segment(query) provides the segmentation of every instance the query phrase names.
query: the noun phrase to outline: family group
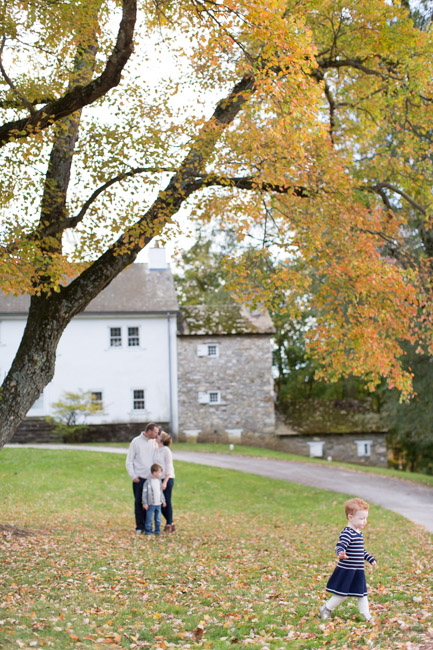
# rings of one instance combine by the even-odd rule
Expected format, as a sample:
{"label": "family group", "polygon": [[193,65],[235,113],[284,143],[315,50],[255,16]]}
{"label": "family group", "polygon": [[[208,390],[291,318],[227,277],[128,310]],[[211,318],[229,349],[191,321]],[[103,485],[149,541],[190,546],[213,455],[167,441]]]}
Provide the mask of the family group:
{"label": "family group", "polygon": [[[161,430],[157,424],[150,423],[143,432],[132,440],[127,454],[126,467],[132,481],[135,508],[136,534],[161,535],[161,513],[166,520],[164,532],[174,532],[173,514],[171,500],[175,476],[170,446],[172,437]],[[369,607],[364,565],[366,561],[376,568],[377,560],[365,550],[362,532],[367,523],[369,504],[360,498],[354,498],[345,502],[345,513],[348,524],[342,530],[335,549],[338,559],[338,563],[326,586],[330,598],[320,609],[320,617],[325,620],[330,618],[335,609],[348,597],[356,597],[359,611],[364,620],[370,623],[374,623]]]}
{"label": "family group", "polygon": [[161,535],[161,513],[166,521],[164,532],[171,533],[175,532],[175,525],[173,521],[172,494],[175,476],[171,448],[171,436],[154,423],[149,423],[143,431],[131,441],[126,460],[126,469],[132,481],[136,527],[136,534],[155,535]]}

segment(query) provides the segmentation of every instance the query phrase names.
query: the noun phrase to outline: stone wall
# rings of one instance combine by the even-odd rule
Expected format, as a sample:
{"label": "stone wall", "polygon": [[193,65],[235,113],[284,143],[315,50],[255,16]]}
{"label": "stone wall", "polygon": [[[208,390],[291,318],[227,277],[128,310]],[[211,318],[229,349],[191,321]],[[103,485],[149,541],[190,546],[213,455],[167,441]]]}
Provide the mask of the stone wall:
{"label": "stone wall", "polygon": [[[315,435],[301,434],[279,435],[266,437],[257,435],[247,435],[243,437],[242,443],[248,445],[274,449],[302,456],[315,456],[320,458],[371,466],[381,466],[386,467],[388,463],[388,453],[385,432],[351,433]],[[366,445],[370,455],[358,456],[359,450],[364,453]]]}
{"label": "stone wall", "polygon": [[[281,433],[282,429],[278,426],[277,435],[271,431],[265,435],[261,432],[243,431],[241,437],[231,436],[226,430],[215,433],[205,429],[199,432],[195,438],[199,441],[234,442],[239,444],[256,446],[284,451],[302,456],[310,456],[310,443],[323,442],[321,457],[339,461],[375,466],[387,466],[386,433],[326,434],[321,436],[289,434]],[[83,434],[82,442],[129,442],[144,429],[146,423],[118,423],[112,424],[91,426],[87,432]],[[41,418],[26,418],[21,425],[11,441],[16,444],[35,443],[58,443],[63,441],[52,432],[52,426]],[[357,456],[358,446],[355,441],[371,441],[370,450],[370,456]],[[168,424],[160,423],[164,429],[169,431]],[[181,439],[187,438],[184,433]]]}
{"label": "stone wall", "polygon": [[[272,362],[271,340],[269,335],[227,335],[223,336],[178,336],[179,420],[179,440],[228,441],[238,442],[251,433],[259,433],[267,437],[273,434],[275,427],[275,417],[273,393]],[[218,347],[218,357],[198,356],[198,346],[215,343]],[[220,403],[199,403],[199,396],[214,391],[220,394]]]}
{"label": "stone wall", "polygon": [[[79,441],[73,441],[82,443],[93,442],[129,442],[145,428],[147,423],[116,423],[93,425],[89,425],[88,430],[82,433]],[[68,442],[57,435],[53,432],[53,425],[45,421],[45,418],[26,418],[21,424],[11,441],[13,444],[32,444]],[[158,423],[164,430],[169,431],[168,427],[168,423]]]}

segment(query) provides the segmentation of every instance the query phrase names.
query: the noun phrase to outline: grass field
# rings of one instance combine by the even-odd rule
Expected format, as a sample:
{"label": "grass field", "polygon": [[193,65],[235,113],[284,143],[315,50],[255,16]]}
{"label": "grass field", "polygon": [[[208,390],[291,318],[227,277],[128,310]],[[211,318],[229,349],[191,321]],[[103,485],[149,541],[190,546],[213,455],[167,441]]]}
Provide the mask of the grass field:
{"label": "grass field", "polygon": [[174,500],[176,534],[152,539],[134,536],[132,488],[125,470],[123,456],[92,452],[3,449],[0,454],[1,508],[0,642],[1,649],[51,647],[57,650],[109,648],[190,649],[196,648],[311,649],[413,649],[433,645],[431,570],[433,563],[433,537],[395,514],[373,506],[364,536],[367,549],[377,557],[380,566],[374,573],[366,566],[371,608],[377,622],[372,628],[359,619],[355,602],[346,601],[331,621],[321,622],[316,613],[325,596],[324,588],[335,563],[333,548],[345,521],[342,506],[346,496],[251,475],[177,462]]}

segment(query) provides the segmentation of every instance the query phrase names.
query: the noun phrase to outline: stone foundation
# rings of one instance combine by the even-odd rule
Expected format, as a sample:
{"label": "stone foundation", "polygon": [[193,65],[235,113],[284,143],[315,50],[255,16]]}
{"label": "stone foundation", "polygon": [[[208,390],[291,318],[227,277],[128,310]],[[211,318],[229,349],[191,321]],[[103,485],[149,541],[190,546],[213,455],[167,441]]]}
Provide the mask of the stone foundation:
{"label": "stone foundation", "polygon": [[[115,423],[95,425],[89,425],[87,430],[80,434],[80,440],[75,442],[87,443],[94,442],[129,442],[143,430],[148,422],[143,423]],[[53,432],[53,425],[47,422],[42,418],[26,418],[21,424],[11,441],[13,444],[34,444],[68,442]],[[169,431],[169,427],[168,423],[158,423],[165,431]]]}

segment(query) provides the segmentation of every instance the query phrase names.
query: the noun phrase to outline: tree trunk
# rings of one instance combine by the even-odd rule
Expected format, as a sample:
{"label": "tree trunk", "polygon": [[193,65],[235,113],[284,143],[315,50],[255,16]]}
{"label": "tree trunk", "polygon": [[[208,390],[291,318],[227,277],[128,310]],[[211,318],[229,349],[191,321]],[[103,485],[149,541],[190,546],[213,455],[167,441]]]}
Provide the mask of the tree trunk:
{"label": "tree trunk", "polygon": [[[245,75],[224,100],[218,103],[212,117],[202,128],[191,148],[166,187],[139,221],[121,235],[119,239],[69,285],[60,287],[59,292],[43,293],[32,297],[27,323],[21,343],[10,370],[0,390],[0,449],[8,442],[34,402],[54,376],[56,351],[59,340],[64,330],[73,317],[79,313],[122,271],[134,261],[137,255],[160,231],[192,193],[204,186],[200,178],[205,169],[205,165],[225,127],[233,121],[254,90],[255,82],[253,77]],[[52,163],[55,149],[55,164],[50,165],[47,174],[47,181],[50,185],[44,194],[43,215],[36,231],[42,241],[45,234],[55,232],[58,238],[48,239],[47,255],[51,246],[58,247],[61,241],[60,236],[59,219],[62,223],[69,180],[68,166],[71,162],[76,140],[74,131],[79,128],[79,116],[68,120],[69,134],[63,141],[63,152],[58,140],[53,144]],[[56,201],[58,208],[50,205],[50,200]],[[39,281],[35,275],[35,289]],[[44,268],[39,277],[43,280]]]}
{"label": "tree trunk", "polygon": [[123,270],[134,261],[139,248],[129,253],[115,256],[111,261],[106,257],[97,261],[68,286],[61,288],[60,292],[32,296],[27,322],[21,342],[14,360],[0,390],[0,449],[9,441],[35,401],[41,394],[54,375],[57,345],[64,330],[74,316],[82,311],[93,298],[97,295]]}
{"label": "tree trunk", "polygon": [[41,296],[33,296],[26,326],[17,354],[1,388],[0,401],[0,443],[1,447],[8,442],[32,405],[42,392],[44,388],[53,378],[55,365],[56,349],[59,339],[66,325],[65,318],[61,315],[55,296],[51,296],[48,300]]}

